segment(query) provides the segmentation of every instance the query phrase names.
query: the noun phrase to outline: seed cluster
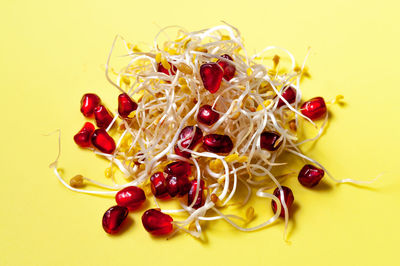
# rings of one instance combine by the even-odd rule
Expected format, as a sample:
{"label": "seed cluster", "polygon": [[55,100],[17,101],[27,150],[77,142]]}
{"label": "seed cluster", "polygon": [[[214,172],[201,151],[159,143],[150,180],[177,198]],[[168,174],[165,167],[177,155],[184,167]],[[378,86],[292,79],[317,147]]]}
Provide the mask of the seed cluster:
{"label": "seed cluster", "polygon": [[[241,231],[252,231],[267,226],[282,217],[287,225],[294,198],[292,190],[280,184],[279,178],[271,174],[271,169],[280,163],[280,155],[288,152],[314,163],[305,165],[298,175],[299,183],[310,188],[318,184],[325,172],[320,164],[301,153],[299,145],[312,139],[299,142],[297,134],[299,118],[314,124],[315,120],[328,118],[327,108],[323,97],[317,97],[302,103],[300,85],[305,68],[298,66],[290,53],[282,49],[288,56],[292,65],[291,70],[280,66],[283,59],[276,55],[271,58],[272,66],[265,65],[267,57],[260,53],[249,58],[244,47],[239,31],[230,25],[221,25],[213,28],[194,32],[179,30],[177,40],[165,42],[162,49],[157,43],[150,52],[143,52],[136,46],[122,40],[128,52],[129,63],[119,71],[110,68],[111,52],[106,67],[107,78],[121,93],[118,97],[118,116],[114,114],[103,105],[99,96],[93,93],[84,94],[81,101],[81,112],[86,117],[95,119],[97,129],[88,121],[73,138],[78,146],[91,149],[111,162],[129,180],[125,184],[110,186],[89,179],[85,179],[107,189],[103,194],[115,194],[117,205],[107,210],[103,217],[103,228],[108,233],[118,232],[129,211],[138,211],[146,200],[146,190],[158,207],[160,200],[177,199],[183,208],[176,210],[149,209],[143,213],[142,222],[145,229],[153,235],[168,235],[179,229],[200,238],[202,221],[223,219]],[[222,213],[221,208],[232,203],[238,185],[248,188],[248,195],[239,204],[245,205],[251,196],[253,188],[257,189],[256,196],[271,199],[271,205],[275,215],[260,225],[253,227],[242,226],[235,222],[239,217]],[[71,189],[87,193],[102,194],[102,192],[79,189],[82,184],[71,180]],[[177,212],[188,213],[184,221],[174,221],[170,215]],[[246,216],[249,221],[255,216],[253,207],[249,207]],[[275,189],[272,193],[266,192],[272,181]],[[268,47],[263,52],[277,50],[277,47]],[[339,182],[351,182],[351,180],[335,180]],[[56,175],[64,182],[55,168]],[[106,176],[112,177],[111,169]],[[115,80],[109,75],[116,74]]]}

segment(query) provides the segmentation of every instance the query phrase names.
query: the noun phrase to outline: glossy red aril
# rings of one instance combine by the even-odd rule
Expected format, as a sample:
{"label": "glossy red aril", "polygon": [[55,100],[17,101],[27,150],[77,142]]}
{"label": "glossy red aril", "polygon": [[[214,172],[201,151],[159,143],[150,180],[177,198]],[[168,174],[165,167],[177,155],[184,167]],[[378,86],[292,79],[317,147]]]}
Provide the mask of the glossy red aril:
{"label": "glossy red aril", "polygon": [[[199,127],[195,126],[186,126],[181,132],[179,136],[179,140],[182,141],[181,146],[188,149],[192,149],[198,144],[201,142],[203,136],[203,132],[202,131]],[[176,154],[184,157],[188,158],[191,156],[190,152],[183,151],[176,145],[174,149]]]}
{"label": "glossy red aril", "polygon": [[316,186],[324,176],[324,170],[309,164],[305,164],[299,173],[298,178],[299,182],[304,186],[310,188]]}
{"label": "glossy red aril", "polygon": [[99,128],[103,128],[105,129],[109,126],[113,119],[113,117],[106,107],[102,105],[98,105],[94,110],[94,112],[96,123]]}
{"label": "glossy red aril", "polygon": [[118,112],[121,117],[126,118],[127,118],[129,114],[137,109],[137,104],[130,98],[128,94],[124,93],[118,96]]}
{"label": "glossy red aril", "polygon": [[[296,92],[294,88],[290,86],[285,86],[282,91],[281,94],[282,97],[290,104],[294,103],[296,99]],[[278,108],[286,104],[279,98],[278,104],[277,106]]]}
{"label": "glossy red aril", "polygon": [[209,134],[211,135],[206,135],[203,139],[203,148],[207,151],[217,153],[230,153],[233,148],[233,143],[229,136],[225,135],[213,134]]}
{"label": "glossy red aril", "polygon": [[142,219],[142,223],[146,231],[147,231],[153,235],[167,235],[171,233],[173,229],[173,223],[172,225],[173,220],[171,216],[165,214],[158,210],[154,209],[149,209],[143,214]]}
{"label": "glossy red aril", "polygon": [[[291,189],[285,186],[281,186],[283,191],[283,199],[287,207],[288,211],[289,211],[294,201],[294,198],[293,193]],[[279,188],[276,188],[273,193],[273,195],[277,197],[279,199],[280,203],[282,204],[282,199],[281,197]],[[277,204],[274,200],[270,203],[275,214],[277,210]],[[285,217],[285,213],[282,205],[281,206],[280,218],[281,217]]]}
{"label": "glossy red aril", "polygon": [[277,140],[281,137],[280,136],[278,133],[274,132],[265,131],[261,134],[260,139],[260,145],[262,149],[265,149],[269,151],[274,151],[278,149],[282,143],[282,141],[278,143],[277,144]]}
{"label": "glossy red aril", "polygon": [[208,105],[204,105],[199,108],[198,116],[197,114],[197,120],[198,122],[209,126],[217,122],[220,116],[219,113],[218,113],[212,109],[212,106]]}
{"label": "glossy red aril", "polygon": [[161,63],[158,63],[157,70],[159,72],[161,72],[167,75],[175,75],[177,70],[177,67],[173,65],[170,63],[169,63],[171,66],[170,70],[166,69]]}
{"label": "glossy red aril", "polygon": [[120,206],[114,206],[110,208],[105,212],[105,213],[102,220],[102,224],[105,231],[106,232],[110,234],[114,234],[118,232],[120,229],[123,222],[126,218],[128,214],[128,210],[126,207]]}
{"label": "glossy red aril", "polygon": [[150,179],[151,183],[151,189],[154,196],[161,199],[168,197],[167,185],[166,180],[163,173],[161,172],[157,172],[153,174]]}
{"label": "glossy red aril", "polygon": [[81,147],[90,147],[91,145],[91,139],[92,135],[95,130],[95,128],[93,124],[89,122],[86,122],[80,131],[74,136],[74,140],[77,145]]}
{"label": "glossy red aril", "polygon": [[211,93],[215,93],[219,90],[220,86],[224,73],[223,69],[216,63],[207,63],[200,66],[200,75],[205,89],[206,89]]}
{"label": "glossy red aril", "polygon": [[[224,75],[223,73],[223,78],[228,81],[234,77],[236,69],[236,67],[232,64],[226,61],[222,60],[218,60],[217,62],[223,69]],[[233,61],[232,57],[227,54],[222,54],[221,57],[231,61]]]}
{"label": "glossy red aril", "polygon": [[141,188],[134,186],[129,186],[121,190],[116,194],[115,198],[118,205],[126,207],[130,210],[134,210],[138,208],[143,204],[146,199],[145,193],[144,192]]}
{"label": "glossy red aril", "polygon": [[[204,185],[204,181],[202,180],[200,180],[200,184],[199,193],[196,201],[193,206],[193,208],[197,209],[204,205],[204,199],[203,201],[204,195],[203,196]],[[195,199],[197,187],[198,182],[196,181],[198,180],[192,180],[189,192],[188,193],[188,206],[190,206],[193,202]]]}
{"label": "glossy red aril", "polygon": [[316,120],[323,117],[326,114],[327,110],[325,102],[323,98],[321,97],[315,97],[304,103],[303,104],[300,108],[301,113],[312,120]]}
{"label": "glossy red aril", "polygon": [[191,166],[189,163],[182,161],[177,161],[179,162],[174,162],[169,164],[165,167],[164,172],[171,176],[184,177],[186,178],[190,176],[191,172]]}
{"label": "glossy red aril", "polygon": [[112,137],[103,129],[96,129],[93,134],[92,137],[92,144],[99,150],[104,153],[111,154],[113,153],[116,147],[115,143]]}
{"label": "glossy red aril", "polygon": [[189,192],[190,187],[190,183],[188,178],[186,177],[168,176],[167,179],[167,189],[170,196],[173,197],[178,196],[176,195],[183,196]]}
{"label": "glossy red aril", "polygon": [[81,100],[81,107],[80,109],[82,113],[85,117],[89,117],[93,116],[94,109],[99,105],[101,101],[99,97],[95,94],[89,93],[85,94],[84,94]]}

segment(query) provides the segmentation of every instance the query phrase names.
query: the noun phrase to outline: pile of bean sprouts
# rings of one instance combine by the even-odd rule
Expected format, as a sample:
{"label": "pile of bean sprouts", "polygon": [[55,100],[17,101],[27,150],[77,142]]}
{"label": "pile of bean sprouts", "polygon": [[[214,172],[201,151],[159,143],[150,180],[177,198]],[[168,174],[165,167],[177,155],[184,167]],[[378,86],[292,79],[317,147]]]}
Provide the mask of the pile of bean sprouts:
{"label": "pile of bean sprouts", "polygon": [[[186,219],[173,222],[177,231],[182,230],[196,237],[201,237],[203,221],[223,219],[240,231],[254,231],[272,224],[277,220],[282,209],[285,214],[285,233],[288,223],[289,215],[287,206],[267,190],[275,187],[279,188],[283,197],[280,181],[283,176],[274,176],[271,172],[273,167],[286,164],[278,160],[283,153],[290,153],[319,166],[335,181],[341,183],[361,183],[350,179],[337,180],[320,164],[302,153],[299,146],[320,137],[328,120],[328,111],[320,127],[299,111],[301,99],[300,81],[304,72],[306,58],[302,65],[297,65],[293,55],[285,49],[274,46],[267,47],[257,54],[249,56],[244,46],[239,30],[227,23],[208,29],[190,32],[176,26],[178,35],[177,40],[170,40],[161,45],[157,40],[169,27],[165,28],[158,33],[149,52],[143,52],[136,46],[117,36],[114,41],[106,65],[106,77],[120,92],[129,94],[138,104],[137,110],[132,112],[129,119],[120,119],[117,113],[107,131],[112,132],[112,128],[118,127],[112,135],[116,141],[117,147],[113,154],[105,154],[93,149],[94,153],[106,158],[113,167],[118,168],[128,181],[124,184],[107,185],[88,178],[85,180],[105,189],[103,191],[89,190],[72,187],[61,177],[57,168],[58,158],[51,166],[59,179],[65,186],[74,191],[92,194],[113,195],[125,187],[135,185],[148,190],[150,176],[173,161],[186,161],[194,166],[193,179],[202,179],[206,182],[205,204],[197,209],[187,205],[183,198],[179,200],[181,208],[175,210],[161,209],[165,213],[187,213]],[[252,195],[253,188],[256,188],[256,196],[273,200],[277,203],[277,212],[264,222],[254,227],[245,227],[245,219],[235,215],[230,215],[222,213],[222,207],[230,205],[239,185],[247,189],[247,194],[238,204],[245,205]],[[184,126],[198,125],[205,134],[215,133],[227,135],[232,139],[234,146],[230,154],[217,154],[205,151],[199,146],[191,151],[180,146],[179,135]],[[229,81],[223,80],[217,93],[212,94],[204,88],[199,72],[200,66],[205,63],[224,59],[223,54],[231,55],[237,74]],[[213,126],[206,126],[197,123],[196,117],[200,107],[205,104],[210,104],[220,114],[220,118]],[[299,141],[296,130],[289,126],[289,121],[297,126],[300,119],[304,119],[318,128],[318,133],[315,137]],[[260,148],[260,136],[263,131],[273,131],[279,133],[281,145],[278,150],[271,152]],[[117,43],[123,44],[127,51],[124,57],[128,62],[121,70],[115,70],[110,66],[114,48]],[[280,94],[284,86],[293,86],[297,94],[295,102],[290,105]],[[278,50],[287,55],[291,66],[287,69],[280,67],[280,58],[267,53]],[[176,73],[169,75],[156,71],[159,63],[171,71],[171,65],[178,67]],[[174,147],[177,143],[182,151],[189,151],[192,155],[189,159],[174,154]],[[263,62],[269,55],[271,64],[268,68]],[[198,186],[192,205],[196,202],[200,186]],[[277,108],[279,99],[284,102],[284,106]],[[155,204],[159,207],[159,201],[154,197]]]}

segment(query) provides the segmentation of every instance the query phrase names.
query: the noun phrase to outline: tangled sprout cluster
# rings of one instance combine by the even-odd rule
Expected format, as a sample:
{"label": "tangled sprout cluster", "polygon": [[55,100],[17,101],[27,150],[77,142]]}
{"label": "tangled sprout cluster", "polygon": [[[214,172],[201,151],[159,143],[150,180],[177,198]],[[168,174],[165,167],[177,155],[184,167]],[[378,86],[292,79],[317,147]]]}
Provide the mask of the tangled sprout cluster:
{"label": "tangled sprout cluster", "polygon": [[[94,113],[99,130],[89,123],[75,136],[75,142],[110,161],[111,166],[118,168],[128,181],[124,184],[107,185],[82,176],[75,176],[68,185],[61,176],[57,168],[58,159],[51,166],[62,183],[74,191],[93,194],[117,195],[117,205],[123,205],[121,198],[126,200],[136,193],[117,194],[133,186],[140,188],[148,195],[154,195],[155,204],[159,207],[159,201],[176,197],[181,205],[180,209],[151,209],[144,214],[142,220],[147,231],[156,234],[170,234],[180,230],[185,231],[196,237],[201,237],[203,221],[222,219],[241,231],[253,231],[269,225],[281,217],[285,218],[285,232],[288,223],[290,206],[294,199],[291,189],[281,186],[280,179],[284,176],[275,176],[271,173],[272,167],[284,165],[278,158],[285,153],[291,153],[315,165],[306,165],[298,176],[302,185],[315,186],[325,173],[334,179],[319,163],[303,154],[298,146],[320,136],[329,118],[324,99],[319,96],[301,104],[300,80],[306,75],[305,64],[297,65],[293,56],[285,49],[271,46],[252,56],[247,55],[239,30],[226,24],[204,30],[189,32],[179,28],[177,38],[159,45],[158,37],[166,32],[164,28],[156,37],[152,49],[148,52],[143,52],[136,46],[117,36],[113,44],[106,66],[106,77],[120,92],[118,114],[114,115],[103,106],[94,94],[84,96],[81,108],[96,108],[85,115],[90,116]],[[223,207],[234,204],[246,205],[251,196],[254,187],[257,196],[271,199],[275,215],[255,227],[245,227],[245,221],[253,216],[254,210],[250,207],[247,212],[247,218],[222,213]],[[126,50],[127,63],[119,72],[110,67],[113,48],[121,40]],[[128,212],[110,208],[102,219],[107,233],[110,226],[118,228]],[[297,135],[298,119],[304,119],[318,128],[318,134],[313,138],[300,141]],[[105,189],[93,191],[80,188],[83,181],[95,184]],[[240,185],[248,192],[239,202],[232,200]],[[289,67],[281,67],[281,58],[273,53],[278,50],[289,58]],[[171,220],[176,213],[187,213],[183,220]],[[145,198],[143,193],[131,200],[141,203]],[[360,182],[349,179],[339,180],[333,179],[337,182]],[[323,121],[319,127],[313,122],[317,118]],[[267,193],[266,190],[276,187],[275,193]],[[109,167],[105,175],[111,175]]]}

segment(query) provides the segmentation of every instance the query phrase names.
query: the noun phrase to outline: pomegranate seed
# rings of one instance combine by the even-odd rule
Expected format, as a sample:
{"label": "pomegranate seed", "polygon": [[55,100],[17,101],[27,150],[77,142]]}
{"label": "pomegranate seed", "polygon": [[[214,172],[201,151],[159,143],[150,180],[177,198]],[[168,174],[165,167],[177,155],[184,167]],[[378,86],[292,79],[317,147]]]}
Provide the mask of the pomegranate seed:
{"label": "pomegranate seed", "polygon": [[260,144],[262,149],[265,149],[269,151],[274,151],[278,149],[282,143],[283,142],[279,142],[277,145],[276,143],[280,136],[279,134],[275,132],[270,132],[266,131],[262,133],[260,139]]}
{"label": "pomegranate seed", "polygon": [[[202,180],[200,180],[200,185],[198,197],[196,201],[193,206],[193,208],[197,209],[201,207],[204,203],[203,199],[204,181]],[[188,193],[188,206],[190,206],[194,200],[195,198],[197,186],[197,180],[192,180],[189,192]]]}
{"label": "pomegranate seed", "polygon": [[167,188],[168,192],[171,197],[174,197],[179,194],[179,196],[183,196],[187,194],[189,191],[190,187],[190,183],[188,178],[184,177],[168,176],[167,179]]}
{"label": "pomegranate seed", "polygon": [[135,186],[128,186],[117,193],[115,198],[118,205],[126,207],[130,210],[134,210],[141,206],[146,199],[146,197],[144,191],[140,188]]}
{"label": "pomegranate seed", "polygon": [[177,161],[179,162],[175,162],[168,164],[163,171],[169,175],[173,176],[186,178],[190,176],[191,172],[191,166],[189,163],[182,161]]}
{"label": "pomegranate seed", "polygon": [[167,185],[166,180],[163,173],[161,172],[156,172],[156,173],[152,175],[150,179],[151,183],[151,188],[153,195],[157,198],[163,199],[168,197]]}
{"label": "pomegranate seed", "polygon": [[220,117],[219,113],[215,112],[210,105],[204,105],[200,107],[197,117],[198,122],[209,126],[213,124],[218,121],[219,117]]}
{"label": "pomegranate seed", "polygon": [[298,178],[299,182],[304,186],[310,188],[316,186],[324,176],[324,170],[309,164],[305,164],[299,173]]}
{"label": "pomegranate seed", "polygon": [[143,214],[142,218],[142,222],[145,229],[147,231],[153,235],[167,235],[171,233],[173,229],[173,226],[172,221],[173,221],[172,217],[166,214],[165,214],[158,210],[154,209],[149,209]]}
{"label": "pomegranate seed", "polygon": [[323,98],[321,97],[315,97],[304,103],[303,104],[300,109],[302,114],[309,118],[313,120],[316,120],[323,117],[326,114],[327,110],[325,102]]}
{"label": "pomegranate seed", "polygon": [[85,117],[92,117],[93,115],[94,109],[99,105],[101,101],[99,97],[95,94],[89,93],[85,94],[84,94],[81,100],[81,109],[80,109],[82,113]]}
{"label": "pomegranate seed", "polygon": [[[236,67],[228,62],[222,60],[218,60],[217,62],[223,69],[224,75],[223,73],[223,78],[228,81],[234,77],[236,69]],[[224,54],[220,56],[231,61],[233,61],[232,57],[227,54]]]}
{"label": "pomegranate seed", "polygon": [[115,143],[112,137],[103,129],[96,129],[93,134],[92,137],[92,144],[99,150],[104,153],[111,154],[113,153],[116,147]]}
{"label": "pomegranate seed", "polygon": [[123,222],[126,218],[128,214],[128,210],[126,207],[120,206],[114,206],[110,208],[105,212],[105,213],[102,220],[102,224],[105,231],[106,232],[110,234],[114,234],[118,232],[120,229]]}
{"label": "pomegranate seed", "polygon": [[104,128],[104,129],[108,127],[112,121],[113,120],[113,116],[111,114],[107,109],[107,108],[102,105],[98,105],[94,110],[94,113],[97,126],[100,128]]}
{"label": "pomegranate seed", "polygon": [[176,66],[175,66],[170,63],[169,63],[171,66],[170,70],[169,70],[165,68],[164,67],[161,63],[158,63],[157,71],[160,72],[161,72],[167,75],[175,75],[177,70]]}
{"label": "pomegranate seed", "polygon": [[95,130],[95,128],[93,124],[89,122],[86,122],[80,131],[74,136],[74,140],[77,145],[81,147],[90,147],[91,145],[91,137],[92,135]]}
{"label": "pomegranate seed", "polygon": [[[283,193],[284,197],[284,201],[287,207],[288,211],[289,211],[294,201],[294,197],[291,189],[285,186],[282,186]],[[282,199],[280,195],[280,191],[279,188],[276,188],[273,193],[274,196],[278,197],[279,200],[282,205]],[[275,214],[277,210],[277,205],[275,201],[273,201],[270,203]],[[281,207],[280,217],[285,217],[285,213],[283,207]]]}
{"label": "pomegranate seed", "polygon": [[126,118],[127,118],[129,114],[137,109],[137,104],[130,98],[128,94],[124,93],[125,94],[120,94],[118,98],[118,112],[121,117]]}
{"label": "pomegranate seed", "polygon": [[[192,149],[198,144],[202,141],[203,134],[202,130],[198,127],[190,126],[186,126],[181,132],[179,136],[179,139],[184,141],[181,142],[181,146],[188,149]],[[183,151],[176,145],[174,149],[176,154],[187,158],[191,157],[191,156],[190,152]],[[194,128],[195,128],[195,132],[193,133]]]}
{"label": "pomegranate seed", "polygon": [[[294,103],[296,99],[296,92],[294,88],[290,86],[285,86],[282,91],[281,94],[282,97],[290,104]],[[286,104],[280,99],[279,99],[277,107],[279,108],[280,107]]]}
{"label": "pomegranate seed", "polygon": [[203,84],[205,89],[206,89],[211,93],[216,93],[219,89],[224,73],[222,68],[216,63],[207,63],[200,66],[200,73]]}
{"label": "pomegranate seed", "polygon": [[210,152],[219,153],[230,153],[233,148],[233,143],[229,136],[225,135],[213,134],[209,134],[211,135],[206,135],[203,139],[203,145],[204,149]]}

